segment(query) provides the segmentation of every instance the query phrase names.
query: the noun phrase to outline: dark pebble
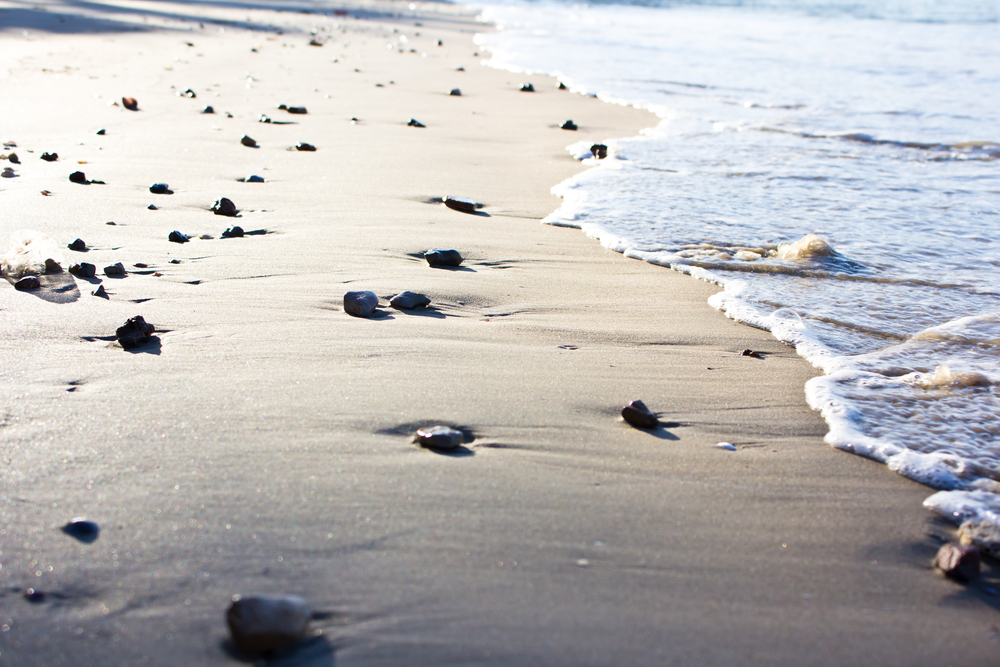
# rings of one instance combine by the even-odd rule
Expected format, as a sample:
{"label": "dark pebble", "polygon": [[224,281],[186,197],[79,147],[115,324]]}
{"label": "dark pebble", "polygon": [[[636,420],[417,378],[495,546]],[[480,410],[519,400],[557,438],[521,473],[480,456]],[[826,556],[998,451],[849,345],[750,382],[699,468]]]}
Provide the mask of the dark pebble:
{"label": "dark pebble", "polygon": [[189,236],[178,231],[174,230],[168,234],[168,241],[178,243],[185,243],[191,240]]}
{"label": "dark pebble", "polygon": [[655,413],[651,412],[645,404],[640,400],[636,400],[631,402],[622,409],[621,413],[623,418],[630,424],[637,427],[647,429],[654,428],[659,425],[659,421]]}
{"label": "dark pebble", "polygon": [[461,265],[463,258],[457,250],[451,249],[433,249],[425,252],[424,257],[430,266],[444,266],[457,267]]}
{"label": "dark pebble", "polygon": [[45,273],[61,273],[63,269],[61,265],[55,260],[51,258],[47,258],[44,263],[45,269]]}
{"label": "dark pebble", "polygon": [[201,113],[204,114],[214,114],[215,112],[214,107],[210,105],[209,105],[205,107],[204,108]]}
{"label": "dark pebble", "polygon": [[71,182],[81,184],[87,184],[88,181],[84,173],[80,171],[77,171],[70,174],[69,179]]}
{"label": "dark pebble", "polygon": [[456,88],[450,91],[449,95],[452,96],[461,96],[461,92],[460,89]]}
{"label": "dark pebble", "polygon": [[453,450],[462,445],[464,438],[464,434],[460,431],[447,426],[439,425],[417,430],[413,440],[422,447],[439,450]]}
{"label": "dark pebble", "polygon": [[462,66],[460,66],[455,69],[455,71],[462,72],[466,71],[464,70],[466,69]]}
{"label": "dark pebble", "polygon": [[178,96],[181,96],[189,98],[196,98],[196,92],[189,88],[184,91],[180,93],[178,93]]}
{"label": "dark pebble", "polygon": [[93,296],[102,298],[109,299],[109,296],[105,289],[104,284],[99,285],[97,289],[91,292]]}
{"label": "dark pebble", "polygon": [[442,40],[438,39],[437,42],[437,46],[443,46],[443,44]]}
{"label": "dark pebble", "polygon": [[426,127],[425,125],[415,119],[410,118],[412,119],[406,124],[411,127],[423,128]]}
{"label": "dark pebble", "polygon": [[263,123],[270,123],[272,122],[270,118],[266,115],[261,115],[258,120],[258,122]]}
{"label": "dark pebble", "polygon": [[535,92],[535,90],[532,83],[526,83],[521,86],[520,91],[523,92]]}
{"label": "dark pebble", "polygon": [[297,596],[251,595],[249,596],[235,596],[226,613],[226,619],[234,645],[242,652],[250,654],[268,654],[294,645],[304,636],[313,615],[304,599]]}
{"label": "dark pebble", "polygon": [[607,156],[607,146],[603,144],[594,144],[590,147],[590,151],[592,154],[592,156],[598,159],[605,159]]}
{"label": "dark pebble", "polygon": [[123,348],[130,349],[138,346],[150,341],[152,334],[155,330],[154,326],[146,322],[142,316],[136,316],[126,321],[123,325],[116,330],[116,338]]}
{"label": "dark pebble", "polygon": [[248,147],[257,147],[258,145],[256,141],[252,138],[245,134],[241,139],[241,144]]}
{"label": "dark pebble", "polygon": [[82,278],[93,278],[96,274],[96,266],[90,263],[82,262],[83,263],[73,264],[68,269],[71,274],[76,275]]}
{"label": "dark pebble", "polygon": [[78,238],[67,246],[70,250],[79,251],[84,251],[87,247],[85,242],[81,239]]}
{"label": "dark pebble", "polygon": [[127,97],[122,97],[122,103],[125,108],[129,110],[134,111],[138,110],[138,103],[135,98]]}
{"label": "dark pebble", "polygon": [[303,152],[315,152],[316,150],[315,146],[304,142],[301,142],[295,146],[295,150]]}
{"label": "dark pebble", "polygon": [[262,177],[255,175],[251,175],[242,180],[243,182],[250,183],[263,183],[266,181]]}
{"label": "dark pebble", "polygon": [[443,201],[446,207],[455,210],[468,213],[472,213],[481,206],[473,200],[466,198],[446,196]]}
{"label": "dark pebble", "polygon": [[10,163],[16,164],[20,164],[20,161],[16,153],[10,153],[7,158]]}
{"label": "dark pebble", "polygon": [[81,518],[76,518],[60,528],[64,533],[84,543],[93,543],[98,539],[100,530],[99,526],[95,523]]}
{"label": "dark pebble", "polygon": [[368,317],[374,313],[378,305],[378,297],[374,292],[368,291],[348,291],[344,296],[343,304],[345,312],[351,315],[359,317]]}
{"label": "dark pebble", "polygon": [[23,291],[39,289],[41,287],[39,279],[35,276],[26,276],[17,281],[14,285],[15,289]]}
{"label": "dark pebble", "polygon": [[106,130],[102,128],[97,131],[96,134],[102,136],[106,134]]}
{"label": "dark pebble", "polygon": [[177,259],[176,259],[169,260],[169,263],[174,264],[180,264],[181,262],[181,260]]}
{"label": "dark pebble", "polygon": [[28,602],[37,604],[45,601],[46,595],[44,592],[33,588],[28,588],[24,593],[24,597]]}
{"label": "dark pebble", "polygon": [[214,214],[231,217],[236,216],[238,211],[233,202],[227,198],[223,197],[216,201],[210,209]]}
{"label": "dark pebble", "polygon": [[308,113],[306,107],[302,106],[297,107],[288,107],[285,109],[289,114],[304,115]]}
{"label": "dark pebble", "polygon": [[968,582],[979,576],[980,572],[981,559],[978,549],[973,546],[961,546],[950,543],[941,546],[935,557],[934,565],[950,578],[963,583]]}
{"label": "dark pebble", "polygon": [[560,82],[558,86],[558,90],[566,90],[569,88],[562,82]]}
{"label": "dark pebble", "polygon": [[149,187],[149,191],[154,194],[159,194],[168,195],[173,194],[173,192],[166,183],[154,183]]}
{"label": "dark pebble", "polygon": [[121,262],[108,266],[104,267],[104,274],[107,276],[126,276],[126,270]]}
{"label": "dark pebble", "polygon": [[397,309],[411,309],[421,307],[425,307],[430,304],[430,300],[426,295],[410,291],[405,291],[393,297],[389,300],[390,306]]}
{"label": "dark pebble", "polygon": [[760,352],[749,349],[745,349],[741,352],[741,356],[744,356],[756,358],[762,358],[762,354]]}
{"label": "dark pebble", "polygon": [[39,158],[45,161],[52,162],[58,160],[58,153],[50,153],[44,152]]}
{"label": "dark pebble", "polygon": [[222,238],[238,238],[244,236],[244,231],[241,227],[237,226],[230,227],[221,234]]}
{"label": "dark pebble", "polygon": [[152,204],[151,204],[146,208],[149,210],[158,210],[158,207]]}
{"label": "dark pebble", "polygon": [[560,127],[565,130],[576,131],[579,127],[571,120],[566,120]]}
{"label": "dark pebble", "polygon": [[317,38],[313,37],[308,43],[309,46],[323,47],[323,42]]}

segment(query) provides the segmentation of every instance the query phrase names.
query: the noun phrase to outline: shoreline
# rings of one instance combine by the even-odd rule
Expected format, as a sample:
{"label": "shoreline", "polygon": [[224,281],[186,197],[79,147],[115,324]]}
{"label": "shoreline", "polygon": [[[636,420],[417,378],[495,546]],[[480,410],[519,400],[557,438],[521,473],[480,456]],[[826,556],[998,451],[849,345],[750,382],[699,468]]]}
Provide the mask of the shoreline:
{"label": "shoreline", "polygon": [[[394,4],[346,6],[349,16],[158,4],[148,35],[133,32],[133,17],[112,32],[6,37],[2,140],[16,141],[17,177],[0,182],[9,214],[0,230],[37,229],[63,246],[79,236],[91,246],[84,259],[100,268],[121,260],[129,274],[74,283],[78,299],[58,304],[14,289],[0,290],[4,346],[0,561],[5,579],[0,660],[6,664],[236,664],[222,615],[233,594],[302,594],[317,613],[313,637],[280,664],[839,664],[851,658],[880,664],[988,664],[994,654],[996,598],[983,590],[998,581],[996,567],[967,588],[939,578],[929,569],[940,536],[951,528],[921,508],[926,488],[822,442],[825,425],[806,405],[801,388],[813,370],[769,334],[731,322],[706,304],[714,286],[639,261],[628,261],[577,231],[538,224],[558,203],[549,188],[582,169],[563,149],[572,142],[638,132],[647,113],[556,90],[552,79],[478,67],[472,35],[483,27],[459,7],[420,4],[418,17],[391,17]],[[410,441],[417,426],[448,422],[473,436],[462,455],[437,455]],[[141,314],[157,328],[158,344],[129,354],[106,339],[128,317]],[[621,405],[639,398],[662,415],[667,426],[651,433],[628,427],[618,416]],[[341,307],[346,290],[373,290],[380,297],[380,317],[350,318]],[[387,296],[409,289],[428,294],[432,308],[412,314],[387,307]],[[60,533],[59,526],[80,515],[102,527],[98,541],[86,545]],[[430,248],[457,248],[466,259],[458,270],[430,269],[419,254]],[[484,203],[475,215],[448,210],[433,199],[458,194]],[[231,197],[242,217],[214,216],[207,210],[220,197]],[[69,184],[66,174],[78,169],[107,185]],[[115,16],[63,19],[108,29]],[[266,234],[222,240],[231,224]],[[140,101],[138,113],[107,104],[128,95]],[[168,182],[174,195],[152,195],[149,183]],[[21,596],[28,586],[48,594],[41,604]],[[172,230],[193,236],[188,244],[169,243]],[[308,107],[307,115],[278,111],[278,104]],[[288,150],[300,141],[316,145],[314,154]],[[572,118],[581,128],[572,134],[557,125]],[[41,150],[59,152],[59,161],[38,159]],[[741,357],[741,349],[762,351],[764,359]],[[100,279],[108,300],[90,295]],[[520,83],[533,82],[536,93],[519,93]],[[323,46],[308,46],[313,26]],[[256,173],[265,183],[237,183]]]}

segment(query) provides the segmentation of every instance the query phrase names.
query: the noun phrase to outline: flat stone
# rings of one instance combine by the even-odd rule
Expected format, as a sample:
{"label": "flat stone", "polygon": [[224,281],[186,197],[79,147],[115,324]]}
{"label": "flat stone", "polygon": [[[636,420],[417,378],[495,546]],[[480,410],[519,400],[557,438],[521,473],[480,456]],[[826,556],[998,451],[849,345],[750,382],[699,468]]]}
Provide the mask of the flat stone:
{"label": "flat stone", "polygon": [[295,146],[295,150],[303,152],[314,152],[317,150],[315,146],[304,142],[301,142]]}
{"label": "flat stone", "polygon": [[174,230],[168,234],[168,241],[179,243],[185,243],[191,240],[189,236],[178,231]]}
{"label": "flat stone", "polygon": [[297,596],[251,595],[246,597],[236,596],[227,610],[226,618],[234,644],[241,650],[250,653],[262,653],[290,646],[298,642],[305,634],[312,616],[312,612],[305,600]]}
{"label": "flat stone", "polygon": [[233,226],[226,230],[221,234],[222,238],[239,238],[244,236],[244,230],[239,226]]}
{"label": "flat stone", "polygon": [[100,531],[99,526],[95,523],[82,518],[75,518],[60,528],[62,532],[79,541],[86,543],[93,543],[98,539]]}
{"label": "flat stone", "polygon": [[257,175],[251,175],[241,180],[244,182],[249,183],[264,183],[265,179]]}
{"label": "flat stone", "polygon": [[15,289],[18,290],[23,291],[39,289],[41,286],[39,278],[35,276],[26,276],[17,281],[14,285]]}
{"label": "flat stone", "polygon": [[348,314],[359,317],[368,317],[374,313],[378,305],[378,297],[374,292],[368,291],[348,291],[344,296],[344,309]]}
{"label": "flat stone", "polygon": [[741,356],[744,356],[756,358],[764,358],[760,352],[749,349],[745,349],[741,352]]}
{"label": "flat stone", "polygon": [[948,543],[942,546],[937,553],[934,562],[935,567],[942,571],[946,576],[960,582],[968,582],[979,576],[981,560],[978,549],[973,546],[964,546]]}
{"label": "flat stone", "polygon": [[290,114],[300,115],[304,115],[308,113],[306,107],[302,106],[297,106],[295,107],[286,107],[285,110]]}
{"label": "flat stone", "polygon": [[258,145],[256,141],[252,138],[245,134],[241,139],[241,144],[247,147],[257,147]]}
{"label": "flat stone", "polygon": [[578,130],[578,126],[571,120],[566,120],[560,127],[565,130],[575,131]]}
{"label": "flat stone", "polygon": [[125,108],[132,111],[138,111],[138,103],[135,98],[127,97],[122,97],[122,103]]}
{"label": "flat stone", "polygon": [[83,251],[87,249],[86,243],[82,239],[78,238],[67,246],[70,250],[77,251]]}
{"label": "flat stone", "polygon": [[608,147],[604,144],[594,144],[590,147],[590,151],[592,154],[592,156],[598,159],[604,159],[607,157],[607,153]]}
{"label": "flat stone", "polygon": [[76,275],[82,278],[93,278],[96,274],[96,268],[93,264],[85,262],[73,264],[68,269],[71,274]]}
{"label": "flat stone", "polygon": [[463,212],[472,213],[476,211],[476,209],[482,207],[474,200],[460,197],[446,196],[443,201],[446,207]]}
{"label": "flat stone", "polygon": [[535,90],[533,84],[529,83],[525,83],[520,87],[520,91],[523,92],[535,92]]}
{"label": "flat stone", "polygon": [[159,210],[158,207],[152,204],[151,204],[147,206],[148,211],[149,210]]}
{"label": "flat stone", "polygon": [[53,162],[58,160],[58,153],[53,153],[43,152],[39,159],[49,162]]}
{"label": "flat stone", "polygon": [[406,124],[410,127],[422,128],[426,127],[424,124],[415,119],[410,118],[412,119]]}
{"label": "flat stone", "polygon": [[640,400],[636,400],[623,407],[621,413],[626,422],[639,428],[649,429],[654,428],[660,424],[657,415],[648,409],[648,407]]}
{"label": "flat stone", "polygon": [[149,187],[149,191],[154,194],[159,194],[168,195],[173,194],[173,192],[166,183],[154,183]]}
{"label": "flat stone", "polygon": [[974,546],[982,552],[996,560],[1000,560],[1000,526],[990,521],[966,521],[959,527],[959,541],[962,546]]}
{"label": "flat stone", "polygon": [[70,182],[81,184],[87,184],[88,181],[84,173],[85,172],[77,171],[70,174],[69,177]]}
{"label": "flat stone", "polygon": [[146,322],[141,315],[129,319],[120,327],[116,331],[116,338],[123,348],[128,349],[137,347],[150,341],[155,329],[153,325]]}
{"label": "flat stone", "polygon": [[456,88],[450,91],[449,95],[452,96],[461,96],[461,92],[460,89]]}
{"label": "flat stone", "polygon": [[431,301],[426,295],[410,291],[405,291],[392,297],[389,301],[390,306],[397,309],[412,309],[429,305]]}
{"label": "flat stone", "polygon": [[238,211],[234,203],[230,199],[223,197],[216,201],[210,209],[214,214],[223,216],[232,217],[237,215]]}
{"label": "flat stone", "polygon": [[462,445],[464,438],[464,434],[460,431],[444,425],[438,425],[417,430],[413,441],[421,446],[427,448],[446,451],[455,449]]}
{"label": "flat stone", "polygon": [[463,261],[463,258],[457,250],[451,249],[433,249],[425,252],[424,257],[430,266],[440,266],[459,267]]}
{"label": "flat stone", "polygon": [[104,267],[104,272],[106,276],[126,276],[126,271],[122,263],[118,263]]}

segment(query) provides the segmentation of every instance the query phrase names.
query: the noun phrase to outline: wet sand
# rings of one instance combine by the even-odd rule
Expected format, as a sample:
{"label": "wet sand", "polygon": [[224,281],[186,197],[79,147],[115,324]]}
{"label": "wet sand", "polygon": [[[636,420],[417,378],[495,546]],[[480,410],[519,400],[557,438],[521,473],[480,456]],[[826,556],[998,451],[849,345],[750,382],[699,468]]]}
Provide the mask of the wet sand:
{"label": "wet sand", "polygon": [[[0,282],[0,627],[0,665],[209,665],[253,662],[230,647],[223,612],[234,593],[302,594],[317,613],[309,640],[270,661],[282,665],[843,665],[995,664],[999,629],[996,566],[968,587],[940,578],[929,565],[949,527],[920,507],[929,490],[872,462],[828,448],[823,421],[805,405],[802,387],[814,370],[766,333],[734,324],[704,303],[716,287],[606,251],[577,231],[538,223],[559,204],[549,188],[585,167],[565,153],[567,144],[633,135],[656,120],[646,113],[557,90],[554,80],[482,68],[471,36],[486,28],[460,7],[433,4],[235,6],[150,2],[96,6],[0,3],[0,131],[20,158],[15,177],[0,179],[0,239],[26,228],[56,239],[65,261],[95,263],[98,277],[44,276],[50,288],[24,293]],[[411,444],[415,428],[439,422],[465,429],[468,442],[454,454],[434,453]],[[156,340],[128,352],[108,338],[135,314],[156,326]],[[661,413],[665,426],[648,432],[624,424],[618,410],[635,398]],[[373,290],[382,300],[377,316],[363,320],[342,312],[347,290]],[[429,248],[455,248],[466,258],[457,269],[431,269],[420,255]],[[99,539],[86,545],[58,530],[77,515],[100,524]],[[387,298],[405,289],[426,293],[432,307],[411,312],[389,309]],[[485,206],[472,215],[444,208],[442,195],[471,197]],[[235,202],[241,217],[214,216],[208,209],[222,196]],[[125,278],[104,277],[103,268],[119,261],[129,270]],[[233,224],[261,234],[221,239]],[[105,185],[68,182],[77,169]],[[64,247],[79,236],[90,246],[83,254]],[[29,586],[47,594],[34,604],[22,596]],[[193,237],[187,244],[167,241],[174,229]],[[280,104],[307,107],[307,115],[278,110]],[[138,111],[124,109],[121,97],[137,98]],[[172,195],[148,191],[162,181]],[[254,173],[266,183],[237,182]],[[304,141],[316,152],[289,150]],[[569,118],[579,131],[558,129]]]}

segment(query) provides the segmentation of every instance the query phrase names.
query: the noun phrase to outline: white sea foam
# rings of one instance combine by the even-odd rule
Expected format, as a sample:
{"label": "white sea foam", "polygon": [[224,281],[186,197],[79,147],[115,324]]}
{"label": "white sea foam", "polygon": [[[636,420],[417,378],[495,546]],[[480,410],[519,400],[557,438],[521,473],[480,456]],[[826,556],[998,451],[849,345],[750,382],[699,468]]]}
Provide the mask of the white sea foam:
{"label": "white sea foam", "polygon": [[15,279],[30,275],[40,275],[46,272],[46,260],[50,259],[62,265],[63,258],[58,246],[53,239],[39,232],[28,230],[19,230],[11,234],[11,246],[7,253],[0,258],[0,266],[3,275]]}

